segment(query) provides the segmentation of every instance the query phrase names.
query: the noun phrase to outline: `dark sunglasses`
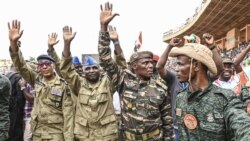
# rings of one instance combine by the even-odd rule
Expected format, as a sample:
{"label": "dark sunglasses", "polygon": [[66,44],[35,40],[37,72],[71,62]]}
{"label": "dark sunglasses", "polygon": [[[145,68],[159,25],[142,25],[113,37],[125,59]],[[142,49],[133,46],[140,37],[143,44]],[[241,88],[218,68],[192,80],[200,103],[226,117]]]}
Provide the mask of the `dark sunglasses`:
{"label": "dark sunglasses", "polygon": [[46,66],[47,67],[51,65],[53,63],[51,62],[41,62],[37,64],[39,68],[40,67]]}
{"label": "dark sunglasses", "polygon": [[98,66],[93,66],[91,67],[85,67],[84,70],[86,71],[90,71],[91,69],[94,70],[98,70]]}

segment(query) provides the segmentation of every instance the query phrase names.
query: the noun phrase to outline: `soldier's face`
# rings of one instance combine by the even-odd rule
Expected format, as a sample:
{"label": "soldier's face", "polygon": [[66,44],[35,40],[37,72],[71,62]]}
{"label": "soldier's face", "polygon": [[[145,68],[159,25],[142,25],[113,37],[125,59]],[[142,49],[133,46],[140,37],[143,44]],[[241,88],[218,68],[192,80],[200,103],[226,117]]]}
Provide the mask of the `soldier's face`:
{"label": "soldier's face", "polygon": [[177,59],[177,65],[175,69],[176,70],[176,74],[177,78],[180,82],[184,82],[188,81],[189,77],[191,62],[189,57],[185,56],[178,56]]}
{"label": "soldier's face", "polygon": [[39,60],[37,66],[38,64],[38,69],[42,76],[46,77],[44,78],[49,78],[53,76],[54,74],[54,67],[53,62],[52,62],[48,60]]}
{"label": "soldier's face", "polygon": [[224,63],[224,69],[222,73],[221,74],[220,79],[224,81],[226,81],[230,80],[230,79],[233,74],[233,64],[231,63]]}
{"label": "soldier's face", "polygon": [[74,65],[76,72],[80,75],[84,74],[83,73],[83,66],[80,64],[76,64]]}
{"label": "soldier's face", "polygon": [[92,66],[86,66],[84,69],[84,73],[87,80],[91,82],[97,82],[99,78],[100,74],[100,70],[99,66],[95,65],[90,65]]}
{"label": "soldier's face", "polygon": [[136,64],[133,65],[133,69],[135,72],[139,77],[149,79],[151,76],[152,78],[153,72],[153,60],[149,58],[141,58],[143,59],[139,59],[136,63]]}

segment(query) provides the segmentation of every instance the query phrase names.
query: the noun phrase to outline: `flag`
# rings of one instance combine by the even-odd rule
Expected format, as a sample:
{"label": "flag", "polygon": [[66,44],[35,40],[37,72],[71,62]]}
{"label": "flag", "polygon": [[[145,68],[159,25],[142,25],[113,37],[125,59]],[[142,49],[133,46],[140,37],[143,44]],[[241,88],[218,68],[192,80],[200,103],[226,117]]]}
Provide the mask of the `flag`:
{"label": "flag", "polygon": [[140,48],[142,44],[142,31],[141,33],[140,31],[139,36],[138,38],[135,42],[134,52],[137,52]]}

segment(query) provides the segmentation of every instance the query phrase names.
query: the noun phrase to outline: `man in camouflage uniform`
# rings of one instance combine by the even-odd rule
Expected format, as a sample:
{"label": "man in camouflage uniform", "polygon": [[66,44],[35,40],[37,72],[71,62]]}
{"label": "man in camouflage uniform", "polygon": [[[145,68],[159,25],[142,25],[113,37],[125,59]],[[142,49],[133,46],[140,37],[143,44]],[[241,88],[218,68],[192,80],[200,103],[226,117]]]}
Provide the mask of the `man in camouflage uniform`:
{"label": "man in camouflage uniform", "polygon": [[122,69],[112,60],[110,46],[110,37],[107,31],[107,27],[109,23],[117,14],[112,14],[112,5],[106,2],[105,8],[101,8],[100,20],[101,28],[99,35],[99,43],[98,48],[100,61],[102,66],[106,71],[110,77],[113,81],[114,88],[119,92],[121,103],[121,108],[123,131],[125,140],[134,141],[145,140],[143,141],[166,140],[171,140],[173,131],[172,126],[171,108],[170,103],[170,98],[167,94],[167,87],[162,83],[151,78],[153,73],[153,55],[151,52],[147,51],[135,53],[132,58],[131,61],[135,74],[131,73],[131,71]]}
{"label": "man in camouflage uniform", "polygon": [[11,94],[11,86],[10,82],[7,77],[3,76],[5,75],[0,74],[0,110],[0,141],[6,141],[8,137],[9,121],[9,98]]}
{"label": "man in camouflage uniform", "polygon": [[236,140],[240,140],[245,141],[250,140],[250,119],[247,115],[243,108],[243,104],[235,95],[231,90],[227,90],[216,86],[211,83],[208,78],[208,71],[216,76],[217,72],[216,66],[212,58],[212,52],[207,47],[200,44],[193,43],[189,43],[180,48],[174,47],[170,52],[169,56],[173,57],[177,57],[177,64],[176,72],[177,77],[180,82],[189,82],[189,89],[185,90],[181,92],[177,95],[176,110],[176,120],[180,134],[180,141],[203,141],[207,140],[212,141],[224,141],[229,140],[233,137],[230,135],[234,135]]}
{"label": "man in camouflage uniform", "polygon": [[70,89],[64,80],[54,73],[54,59],[47,55],[41,55],[37,58],[38,64],[39,74],[30,69],[26,64],[23,58],[20,50],[17,45],[17,42],[22,35],[23,31],[20,31],[20,21],[14,20],[11,27],[9,22],[8,24],[9,29],[10,49],[10,54],[13,62],[15,66],[18,70],[22,76],[29,84],[35,88],[36,92],[34,99],[34,106],[32,111],[31,120],[31,125],[33,137],[33,141],[73,141],[73,103],[71,97]]}
{"label": "man in camouflage uniform", "polygon": [[64,46],[63,55],[61,61],[61,72],[65,79],[69,84],[74,94],[77,94],[77,98],[75,119],[74,136],[77,141],[113,141],[117,140],[117,125],[115,112],[112,101],[112,93],[113,95],[112,83],[108,76],[104,73],[100,73],[100,68],[96,61],[91,56],[87,56],[84,63],[84,76],[81,76],[76,72],[72,63],[72,59],[70,50],[70,46],[71,42],[74,38],[76,33],[72,33],[72,28],[67,26],[66,25],[63,29]]}

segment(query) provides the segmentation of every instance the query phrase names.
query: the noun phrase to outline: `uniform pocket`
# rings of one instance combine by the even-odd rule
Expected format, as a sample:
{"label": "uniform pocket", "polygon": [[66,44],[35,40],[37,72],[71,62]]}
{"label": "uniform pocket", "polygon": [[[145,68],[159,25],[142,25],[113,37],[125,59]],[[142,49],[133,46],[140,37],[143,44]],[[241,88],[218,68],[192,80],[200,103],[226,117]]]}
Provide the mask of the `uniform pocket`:
{"label": "uniform pocket", "polygon": [[117,130],[118,126],[117,128],[116,116],[114,115],[109,115],[111,116],[107,116],[103,118],[100,120],[100,124],[102,125],[101,132],[102,132],[102,136],[106,136],[114,134],[117,134]]}
{"label": "uniform pocket", "polygon": [[99,96],[98,94],[97,100],[98,98],[98,103],[102,103],[108,101],[107,94],[109,93],[105,92],[103,94],[102,92]]}
{"label": "uniform pocket", "polygon": [[89,97],[88,95],[79,94],[79,101],[81,104],[88,105]]}
{"label": "uniform pocket", "polygon": [[87,137],[89,133],[87,125],[87,119],[81,118],[83,117],[76,116],[75,119],[75,121],[74,134],[82,136]]}
{"label": "uniform pocket", "polygon": [[62,123],[63,121],[63,117],[59,115],[51,115],[49,116],[48,117],[48,123]]}

